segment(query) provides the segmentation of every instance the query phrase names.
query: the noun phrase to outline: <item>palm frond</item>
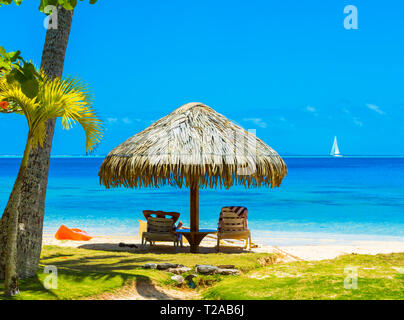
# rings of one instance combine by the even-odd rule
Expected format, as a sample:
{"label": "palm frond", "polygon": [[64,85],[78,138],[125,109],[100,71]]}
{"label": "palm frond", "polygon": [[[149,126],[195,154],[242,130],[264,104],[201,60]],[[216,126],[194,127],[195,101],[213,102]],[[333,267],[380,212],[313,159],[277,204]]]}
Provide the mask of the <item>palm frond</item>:
{"label": "palm frond", "polygon": [[36,98],[31,99],[26,96],[21,90],[17,83],[9,83],[4,77],[0,77],[0,101],[6,100],[10,103],[13,112],[19,113],[23,113],[27,118],[28,126],[31,131],[33,123],[35,120],[35,111],[39,105]]}
{"label": "palm frond", "polygon": [[0,77],[0,100],[6,100],[13,103],[16,106],[26,115],[30,131],[33,137],[32,147],[43,146],[46,136],[46,124],[48,120],[61,117],[62,121],[62,127],[69,130],[74,124],[78,123],[83,127],[86,137],[86,149],[87,153],[94,151],[96,146],[99,144],[103,136],[102,123],[92,106],[92,96],[88,87],[84,82],[74,78],[67,78],[62,80],[58,78],[51,80],[47,79],[46,75],[42,72],[39,78],[39,84],[38,95],[33,99],[28,98],[22,91],[18,84],[9,84],[4,77]]}
{"label": "palm frond", "polygon": [[56,79],[46,82],[41,90],[39,96],[42,103],[39,109],[37,110],[39,122],[60,117],[62,121],[62,127],[67,130],[71,128],[75,123],[79,123],[84,129],[86,136],[86,150],[88,153],[94,151],[95,147],[99,144],[103,136],[102,123],[98,118],[94,109],[91,104],[92,100],[88,86],[81,81],[74,78],[68,78],[62,80]]}

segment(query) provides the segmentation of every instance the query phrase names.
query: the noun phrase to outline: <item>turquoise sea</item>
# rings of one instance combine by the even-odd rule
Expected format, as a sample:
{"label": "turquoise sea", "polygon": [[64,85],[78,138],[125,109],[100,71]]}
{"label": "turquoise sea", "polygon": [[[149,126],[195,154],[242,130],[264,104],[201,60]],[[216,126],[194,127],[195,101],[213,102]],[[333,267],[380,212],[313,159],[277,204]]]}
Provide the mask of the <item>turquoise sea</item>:
{"label": "turquoise sea", "polygon": [[[240,186],[236,186],[228,190],[200,190],[200,227],[216,228],[221,206],[243,205],[249,208],[249,226],[253,233],[253,238],[259,238],[265,242],[277,245],[288,244],[316,244],[326,240],[340,243],[355,240],[381,240],[404,241],[404,158],[292,158],[285,157],[289,172],[279,189],[260,188],[247,190]],[[184,225],[189,225],[189,190],[170,187],[138,190],[121,188],[108,190],[99,184],[98,171],[103,158],[74,157],[51,158],[51,164],[47,197],[44,232],[53,234],[61,224],[81,228],[94,235],[136,235],[138,231],[138,219],[143,219],[142,210],[146,209],[172,211],[179,211]],[[0,208],[4,209],[18,169],[20,158],[4,157],[0,159]]]}

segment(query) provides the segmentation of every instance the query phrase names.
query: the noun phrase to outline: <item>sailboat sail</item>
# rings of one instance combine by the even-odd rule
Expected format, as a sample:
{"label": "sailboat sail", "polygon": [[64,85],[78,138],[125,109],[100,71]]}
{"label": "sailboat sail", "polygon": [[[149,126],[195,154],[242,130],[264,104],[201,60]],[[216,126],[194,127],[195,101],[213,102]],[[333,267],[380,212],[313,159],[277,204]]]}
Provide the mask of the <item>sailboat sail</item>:
{"label": "sailboat sail", "polygon": [[337,156],[335,157],[342,156],[340,153],[337,141],[337,137],[335,135],[334,141],[330,154],[332,156]]}

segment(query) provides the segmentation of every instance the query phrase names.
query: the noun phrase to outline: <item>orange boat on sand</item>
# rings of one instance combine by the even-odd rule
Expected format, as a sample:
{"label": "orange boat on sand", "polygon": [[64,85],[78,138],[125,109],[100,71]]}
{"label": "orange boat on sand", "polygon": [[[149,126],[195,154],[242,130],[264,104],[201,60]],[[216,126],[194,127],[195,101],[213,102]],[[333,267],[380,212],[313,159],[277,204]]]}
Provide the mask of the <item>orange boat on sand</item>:
{"label": "orange boat on sand", "polygon": [[69,228],[64,225],[61,225],[59,229],[55,234],[55,238],[59,240],[66,240],[87,241],[93,238],[89,235],[89,234],[84,231],[80,229],[74,228]]}

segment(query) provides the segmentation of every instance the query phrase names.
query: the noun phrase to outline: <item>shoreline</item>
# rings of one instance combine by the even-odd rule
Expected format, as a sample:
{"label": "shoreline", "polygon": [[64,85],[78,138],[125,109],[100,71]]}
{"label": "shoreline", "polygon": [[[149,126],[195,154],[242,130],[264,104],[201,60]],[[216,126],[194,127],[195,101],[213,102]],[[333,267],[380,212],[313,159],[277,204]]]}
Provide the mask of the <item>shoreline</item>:
{"label": "shoreline", "polygon": [[385,243],[404,243],[404,236],[373,234],[363,234],[341,233],[319,232],[315,232],[303,231],[299,232],[283,231],[272,231],[252,230],[253,234],[256,233],[254,239],[264,244],[291,247],[289,246],[316,245],[347,245],[370,242]]}

